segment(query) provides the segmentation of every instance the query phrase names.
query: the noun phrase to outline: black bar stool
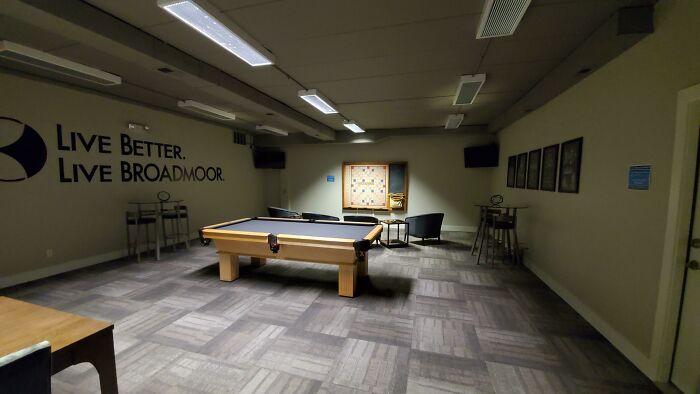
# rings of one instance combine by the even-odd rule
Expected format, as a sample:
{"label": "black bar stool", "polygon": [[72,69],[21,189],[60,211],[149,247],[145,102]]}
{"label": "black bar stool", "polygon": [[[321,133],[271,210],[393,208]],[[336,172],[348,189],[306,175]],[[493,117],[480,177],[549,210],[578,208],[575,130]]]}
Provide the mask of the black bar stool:
{"label": "black bar stool", "polygon": [[[164,209],[161,216],[164,236],[164,241],[167,247],[168,234],[167,236],[165,221],[170,221],[171,227],[170,239],[174,239],[173,250],[174,251],[180,242],[180,236],[183,236],[186,248],[189,249],[190,245],[189,242],[190,238],[189,214],[187,206],[176,203],[172,209]],[[181,233],[181,226],[183,219],[185,222],[182,228],[186,231]]]}
{"label": "black bar stool", "polygon": [[[125,215],[126,223],[127,249],[128,255],[131,256],[136,254],[138,263],[140,260],[141,249],[140,232],[141,225],[145,226],[146,240],[146,247],[148,251],[151,245],[150,236],[149,225],[153,223],[154,231],[157,237],[156,225],[157,221],[156,212],[152,210],[139,210],[135,212],[127,211]],[[130,226],[135,226],[135,236],[132,244],[130,232]],[[132,253],[132,246],[133,248],[133,254]]]}
{"label": "black bar stool", "polygon": [[[480,247],[476,247],[479,245],[479,240],[484,238],[487,228],[487,224],[492,221],[494,216],[500,215],[503,211],[499,208],[494,208],[480,207],[480,219],[478,224],[476,236],[472,246],[471,253],[472,257],[476,254],[476,250],[479,249],[479,255],[481,255]],[[479,258],[477,258],[477,265],[479,261]]]}

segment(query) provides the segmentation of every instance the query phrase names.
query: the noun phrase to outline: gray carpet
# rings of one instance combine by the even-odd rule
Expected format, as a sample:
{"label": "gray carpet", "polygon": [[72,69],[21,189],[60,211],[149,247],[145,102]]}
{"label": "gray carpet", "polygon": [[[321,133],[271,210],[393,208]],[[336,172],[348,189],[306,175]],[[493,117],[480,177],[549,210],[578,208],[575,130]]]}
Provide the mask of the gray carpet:
{"label": "gray carpet", "polygon": [[[219,282],[216,249],[196,246],[187,252],[165,253],[162,261],[116,261],[0,291],[4,295],[74,313],[115,322],[115,345],[120,391],[126,393],[207,393],[211,392],[270,393],[382,393],[386,392],[433,393],[624,393],[657,392],[656,388],[593,328],[528,270],[506,266],[477,266],[469,251],[466,233],[444,233],[446,242],[390,250],[376,246],[370,251],[369,280],[360,280],[357,298],[338,298],[336,266],[270,260],[265,267],[253,268],[242,258],[241,278],[234,282]],[[100,391],[96,371],[88,364],[77,365],[53,376],[54,393],[90,393]]]}

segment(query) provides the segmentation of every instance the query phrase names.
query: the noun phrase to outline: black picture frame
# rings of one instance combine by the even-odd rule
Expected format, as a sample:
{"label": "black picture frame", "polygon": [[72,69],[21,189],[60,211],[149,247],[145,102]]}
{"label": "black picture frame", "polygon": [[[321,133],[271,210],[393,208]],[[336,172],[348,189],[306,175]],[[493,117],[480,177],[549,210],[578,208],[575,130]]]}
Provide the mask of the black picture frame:
{"label": "black picture frame", "polygon": [[542,152],[540,148],[529,152],[528,155],[527,184],[526,182],[527,189],[535,190],[539,190],[540,176],[540,172],[541,156]]}
{"label": "black picture frame", "polygon": [[555,192],[557,184],[558,165],[559,155],[559,144],[555,144],[543,148],[542,158],[540,186],[540,190]]}
{"label": "black picture frame", "polygon": [[582,156],[583,136],[575,139],[567,141],[561,144],[561,149],[559,169],[558,192],[567,193],[579,193],[580,175]]}
{"label": "black picture frame", "polygon": [[508,158],[507,181],[507,187],[511,188],[515,187],[515,183],[517,163],[517,157],[514,155]]}
{"label": "black picture frame", "polygon": [[527,168],[527,163],[528,153],[522,153],[517,156],[516,182],[516,188],[525,188],[526,184]]}

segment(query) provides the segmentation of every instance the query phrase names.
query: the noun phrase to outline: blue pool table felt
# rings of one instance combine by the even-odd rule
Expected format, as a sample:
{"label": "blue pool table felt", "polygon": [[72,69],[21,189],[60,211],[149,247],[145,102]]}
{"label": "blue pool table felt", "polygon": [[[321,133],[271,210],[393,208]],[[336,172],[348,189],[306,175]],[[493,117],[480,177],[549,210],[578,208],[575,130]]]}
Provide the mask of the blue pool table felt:
{"label": "blue pool table felt", "polygon": [[251,232],[270,233],[276,235],[282,234],[319,237],[361,240],[366,236],[374,229],[375,225],[369,224],[363,225],[344,223],[340,222],[336,224],[311,222],[275,220],[255,219],[254,219],[215,228],[219,230],[240,231]]}

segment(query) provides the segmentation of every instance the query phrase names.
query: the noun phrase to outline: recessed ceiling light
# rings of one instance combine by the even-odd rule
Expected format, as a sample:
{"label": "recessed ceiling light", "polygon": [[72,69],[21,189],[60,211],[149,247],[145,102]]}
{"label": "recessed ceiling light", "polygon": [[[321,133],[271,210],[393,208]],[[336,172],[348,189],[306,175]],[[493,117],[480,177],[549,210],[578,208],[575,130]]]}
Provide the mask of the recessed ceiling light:
{"label": "recessed ceiling light", "polygon": [[278,135],[283,136],[287,136],[289,133],[286,131],[272,126],[266,125],[257,125],[255,130],[262,131],[260,130],[265,131]]}
{"label": "recessed ceiling light", "polygon": [[210,117],[220,120],[224,120],[228,121],[237,119],[235,113],[230,112],[226,111],[192,100],[187,100],[183,101],[178,101],[178,107]]}
{"label": "recessed ceiling light", "polygon": [[344,127],[345,127],[354,132],[355,133],[364,133],[365,131],[353,121],[352,120],[348,120],[343,122]]}
{"label": "recessed ceiling light", "polygon": [[101,70],[78,63],[29,47],[8,41],[0,41],[0,58],[6,59],[55,73],[60,74],[105,86],[118,85],[122,83],[121,77]]}
{"label": "recessed ceiling light", "polygon": [[273,64],[273,56],[260,45],[255,43],[242,29],[230,22],[224,24],[192,0],[158,0],[158,6],[162,8],[186,24],[216,43],[248,64],[255,67]]}
{"label": "recessed ceiling light", "polygon": [[320,111],[325,114],[333,114],[338,112],[330,101],[324,97],[315,89],[311,89],[307,90],[302,90],[298,91],[298,96],[313,106]]}
{"label": "recessed ceiling light", "polygon": [[163,73],[172,73],[173,71],[173,70],[167,67],[160,67],[162,68],[158,68],[157,70]]}

